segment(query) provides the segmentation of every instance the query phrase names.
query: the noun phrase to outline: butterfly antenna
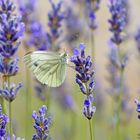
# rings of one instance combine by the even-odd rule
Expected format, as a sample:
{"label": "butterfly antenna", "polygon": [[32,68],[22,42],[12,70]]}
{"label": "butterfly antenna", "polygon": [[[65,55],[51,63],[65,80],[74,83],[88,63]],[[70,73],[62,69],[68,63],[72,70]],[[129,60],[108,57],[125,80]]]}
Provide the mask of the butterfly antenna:
{"label": "butterfly antenna", "polygon": [[32,53],[34,51],[30,51],[28,52],[24,55],[25,56]]}

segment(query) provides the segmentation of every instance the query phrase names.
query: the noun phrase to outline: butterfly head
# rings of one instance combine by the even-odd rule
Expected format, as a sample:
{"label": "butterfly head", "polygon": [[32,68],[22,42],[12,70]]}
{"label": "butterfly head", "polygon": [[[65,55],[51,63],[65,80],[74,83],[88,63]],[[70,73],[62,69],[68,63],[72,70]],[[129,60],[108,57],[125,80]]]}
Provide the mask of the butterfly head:
{"label": "butterfly head", "polygon": [[66,51],[63,53],[61,53],[61,57],[66,58],[68,57],[68,55]]}
{"label": "butterfly head", "polygon": [[62,59],[63,62],[67,62],[68,58],[68,55],[65,51],[64,53],[60,53],[62,54],[60,55]]}

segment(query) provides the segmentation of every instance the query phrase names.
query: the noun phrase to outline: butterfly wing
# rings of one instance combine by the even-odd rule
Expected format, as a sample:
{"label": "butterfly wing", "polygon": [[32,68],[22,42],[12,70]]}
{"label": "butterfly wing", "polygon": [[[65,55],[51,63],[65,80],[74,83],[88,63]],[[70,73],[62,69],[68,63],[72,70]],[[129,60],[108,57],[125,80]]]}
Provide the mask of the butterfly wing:
{"label": "butterfly wing", "polygon": [[61,85],[64,82],[66,74],[66,57],[63,55],[57,54],[52,52],[36,51],[35,52],[25,55],[24,60],[24,61],[28,67],[32,70],[37,79],[42,83],[47,85],[51,87],[57,87]]}

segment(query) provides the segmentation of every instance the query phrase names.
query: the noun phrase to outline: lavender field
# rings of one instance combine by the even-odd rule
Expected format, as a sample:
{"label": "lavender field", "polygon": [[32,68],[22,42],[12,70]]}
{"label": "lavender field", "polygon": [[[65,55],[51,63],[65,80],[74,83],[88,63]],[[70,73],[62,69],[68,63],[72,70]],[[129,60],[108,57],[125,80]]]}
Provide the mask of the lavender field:
{"label": "lavender field", "polygon": [[140,20],[139,16],[140,10],[140,0],[46,0],[0,0],[0,140],[140,140],[140,83]]}

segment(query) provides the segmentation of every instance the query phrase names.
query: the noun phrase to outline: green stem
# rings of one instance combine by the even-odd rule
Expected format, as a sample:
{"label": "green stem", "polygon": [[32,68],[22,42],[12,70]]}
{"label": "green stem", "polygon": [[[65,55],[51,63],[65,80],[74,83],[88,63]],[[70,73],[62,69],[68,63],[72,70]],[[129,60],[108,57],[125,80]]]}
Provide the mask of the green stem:
{"label": "green stem", "polygon": [[[93,140],[92,137],[92,122],[90,118],[89,123],[90,135],[90,140]],[[87,93],[88,93],[88,86],[86,82],[85,84]],[[93,128],[93,133],[94,139],[95,140],[94,130]],[[88,95],[87,96],[88,98]]]}
{"label": "green stem", "polygon": [[[9,120],[10,118],[9,126],[10,136],[10,140],[12,140],[12,107],[10,99],[9,102]],[[8,75],[7,79],[8,87],[10,91],[10,77]]]}
{"label": "green stem", "polygon": [[119,140],[120,137],[120,119],[121,105],[122,101],[123,87],[123,71],[125,70],[121,69],[120,74],[120,86],[119,97],[119,101],[117,115],[118,118],[117,123],[117,136]]}
{"label": "green stem", "polygon": [[45,96],[45,99],[42,100],[42,104],[46,105],[47,96],[46,93],[47,95],[46,90],[47,92],[46,88],[43,87],[43,91],[42,91]]}
{"label": "green stem", "polygon": [[[95,70],[95,49],[94,36],[94,30],[91,29],[91,58],[93,63],[94,61],[93,67]],[[94,132],[95,126],[95,121],[96,119],[94,114],[93,125],[93,132],[94,140],[95,140]],[[96,94],[94,94],[95,99],[96,98]],[[96,106],[96,104],[94,101],[94,106]],[[96,78],[94,77],[95,82],[96,80]],[[95,92],[94,91],[94,93],[95,93]]]}
{"label": "green stem", "polygon": [[[111,126],[111,130],[109,131],[111,131],[110,140],[114,140],[114,132],[116,131],[113,131],[117,129],[115,129],[112,127]],[[111,111],[113,111],[113,118],[114,116],[114,101],[112,102],[111,100]],[[115,115],[116,115],[116,114],[115,113]]]}
{"label": "green stem", "polygon": [[12,140],[12,108],[11,101],[9,101],[9,117],[10,121],[9,124],[10,136],[10,140]]}
{"label": "green stem", "polygon": [[95,31],[91,30],[91,55],[92,61],[95,61],[95,51],[94,38],[94,32]]}
{"label": "green stem", "polygon": [[[95,122],[96,122],[96,119],[94,115],[93,121],[92,122],[94,122],[92,123],[93,124],[93,138],[94,138],[94,140],[95,140]],[[95,114],[94,114],[95,115]]]}
{"label": "green stem", "polygon": [[31,79],[30,71],[28,70],[26,70],[26,139],[29,139],[30,137],[30,132],[31,128],[30,130],[31,124],[31,120],[30,122],[31,117],[30,119],[31,113],[31,109],[32,111],[31,106],[31,92],[30,87],[31,89],[31,83],[30,79]]}
{"label": "green stem", "polygon": [[0,97],[0,103],[2,107],[4,115],[5,113],[6,115],[6,105],[5,101],[3,97]]}
{"label": "green stem", "polygon": [[[120,80],[119,93],[118,109],[117,110],[117,127],[116,125],[117,129],[116,127],[117,130],[116,135],[117,133],[117,138],[120,140],[120,117],[121,107],[123,92],[123,82],[124,68],[120,68]],[[122,56],[121,55],[120,46],[118,46],[118,51],[120,62],[121,65],[121,60]]]}
{"label": "green stem", "polygon": [[[92,131],[92,125],[91,120],[89,120],[89,124],[90,136],[90,140],[93,140]],[[95,138],[93,139],[95,140]]]}
{"label": "green stem", "polygon": [[120,117],[119,119],[119,113],[117,117],[118,117],[118,118],[117,122],[118,120],[117,124],[116,128],[117,126],[116,137],[117,139],[120,140],[120,119],[119,121]]}
{"label": "green stem", "polygon": [[76,120],[76,116],[75,112],[71,112],[70,118],[71,118],[70,132],[72,135],[70,136],[71,138],[69,139],[74,139],[76,137],[74,137],[76,132],[77,124]]}
{"label": "green stem", "polygon": [[46,104],[49,111],[50,108],[50,100],[51,96],[50,98],[51,94],[51,88],[49,86],[47,89],[47,94],[46,95],[47,99],[46,100]]}

